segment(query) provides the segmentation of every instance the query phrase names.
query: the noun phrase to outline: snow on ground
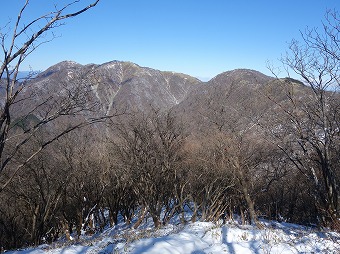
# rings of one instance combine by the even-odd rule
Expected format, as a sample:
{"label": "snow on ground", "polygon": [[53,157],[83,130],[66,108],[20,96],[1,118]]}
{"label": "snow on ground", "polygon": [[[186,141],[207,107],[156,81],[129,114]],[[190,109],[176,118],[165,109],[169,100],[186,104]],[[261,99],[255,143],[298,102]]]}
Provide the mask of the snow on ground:
{"label": "snow on ground", "polygon": [[224,225],[208,222],[200,222],[190,223],[184,226],[180,225],[171,224],[158,230],[152,229],[151,225],[146,224],[141,228],[136,230],[129,226],[122,223],[112,228],[106,229],[103,233],[89,237],[83,237],[77,241],[66,243],[61,240],[51,245],[43,245],[33,248],[22,250],[5,252],[9,254],[68,254],[99,253],[103,254],[110,253],[125,253],[138,254],[142,253],[155,254],[216,254],[225,253],[236,254],[240,253],[244,254],[251,253],[257,254],[278,253],[340,253],[340,234],[334,232],[324,231],[322,232],[315,229],[301,226],[293,224],[263,221],[264,229],[258,229],[252,226],[242,226],[234,222]]}

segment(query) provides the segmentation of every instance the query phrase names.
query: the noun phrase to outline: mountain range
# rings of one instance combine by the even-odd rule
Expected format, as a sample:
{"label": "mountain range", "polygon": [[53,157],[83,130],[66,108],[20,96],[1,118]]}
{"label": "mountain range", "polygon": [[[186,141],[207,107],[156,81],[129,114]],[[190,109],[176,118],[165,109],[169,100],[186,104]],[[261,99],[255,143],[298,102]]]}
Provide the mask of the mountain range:
{"label": "mountain range", "polygon": [[[81,89],[86,90],[86,94],[81,94],[88,102],[97,101],[96,113],[103,115],[110,115],[118,108],[131,110],[135,112],[147,112],[151,107],[161,110],[172,110],[184,121],[191,131],[208,129],[213,126],[220,130],[224,128],[233,128],[230,126],[249,124],[266,115],[275,115],[275,103],[287,99],[287,91],[291,89],[291,84],[294,84],[295,93],[306,93],[307,87],[298,81],[290,82],[284,82],[285,79],[279,79],[265,75],[255,70],[239,69],[224,72],[205,82],[186,74],[167,71],[163,71],[141,66],[131,62],[113,61],[98,65],[94,64],[82,65],[72,61],[64,61],[48,68],[29,81],[23,96],[30,99],[34,106],[44,100],[48,101],[51,95],[56,97],[74,93]],[[26,102],[15,111],[24,113],[35,106],[28,107]]]}

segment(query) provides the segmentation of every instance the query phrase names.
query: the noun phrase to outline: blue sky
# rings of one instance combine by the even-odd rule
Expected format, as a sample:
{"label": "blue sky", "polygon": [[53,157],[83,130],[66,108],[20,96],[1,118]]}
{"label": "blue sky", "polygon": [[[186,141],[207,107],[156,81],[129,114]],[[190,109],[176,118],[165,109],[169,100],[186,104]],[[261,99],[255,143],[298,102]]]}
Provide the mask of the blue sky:
{"label": "blue sky", "polygon": [[[219,0],[143,0],[101,0],[96,7],[78,17],[68,20],[66,24],[52,31],[59,37],[50,42],[41,46],[27,58],[21,68],[28,69],[30,65],[34,70],[43,70],[54,64],[64,60],[72,60],[83,64],[94,63],[98,64],[114,60],[130,61],[140,65],[162,70],[166,70],[186,73],[197,77],[210,78],[224,71],[240,68],[246,68],[258,70],[266,74],[270,74],[266,67],[266,61],[271,61],[275,65],[279,65],[278,58],[287,51],[289,41],[294,38],[300,39],[300,31],[307,27],[321,27],[321,22],[327,9],[340,9],[340,0],[282,0],[278,1],[260,0],[237,1]],[[28,20],[41,15],[53,8],[52,2],[56,2],[60,5],[67,1],[31,0],[31,4],[24,17]],[[6,15],[1,14],[0,21],[1,27],[16,16],[19,7],[23,0],[1,1],[1,9],[6,11]],[[80,3],[86,4],[91,0],[81,0]]]}

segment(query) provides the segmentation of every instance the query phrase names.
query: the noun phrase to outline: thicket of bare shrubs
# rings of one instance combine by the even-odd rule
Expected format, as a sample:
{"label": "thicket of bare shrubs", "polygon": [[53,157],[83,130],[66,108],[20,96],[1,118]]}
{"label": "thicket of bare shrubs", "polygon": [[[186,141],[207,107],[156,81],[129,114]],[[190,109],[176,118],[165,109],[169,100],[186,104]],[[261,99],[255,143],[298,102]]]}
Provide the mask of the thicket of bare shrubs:
{"label": "thicket of bare shrubs", "polygon": [[[264,139],[254,130],[241,136],[212,129],[215,133],[200,140],[194,138],[186,132],[184,127],[172,113],[153,110],[147,114],[133,114],[125,115],[107,124],[105,134],[100,134],[91,128],[85,128],[63,137],[43,151],[20,172],[11,183],[10,187],[0,193],[3,204],[0,209],[0,242],[6,248],[11,248],[51,241],[71,235],[92,234],[118,222],[119,217],[132,226],[137,227],[147,218],[152,218],[155,228],[168,223],[175,216],[179,216],[182,223],[198,220],[208,221],[229,220],[236,214],[240,215],[243,223],[254,223],[261,226],[257,218],[275,219],[303,223],[318,223],[319,211],[313,200],[313,187],[301,174],[277,145]],[[43,137],[39,136],[34,142],[42,142]]]}

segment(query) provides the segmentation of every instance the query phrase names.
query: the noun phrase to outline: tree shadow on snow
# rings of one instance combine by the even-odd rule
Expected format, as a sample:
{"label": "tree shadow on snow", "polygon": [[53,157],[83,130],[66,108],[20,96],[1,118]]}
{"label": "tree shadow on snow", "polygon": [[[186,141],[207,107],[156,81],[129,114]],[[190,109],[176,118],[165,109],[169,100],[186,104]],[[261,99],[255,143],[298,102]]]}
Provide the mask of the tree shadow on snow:
{"label": "tree shadow on snow", "polygon": [[196,250],[192,252],[190,253],[192,254],[206,254],[204,251],[200,250]]}
{"label": "tree shadow on snow", "polygon": [[227,238],[228,232],[228,228],[227,226],[223,226],[222,229],[222,244],[225,244],[227,246],[228,250],[229,253],[234,254],[235,254],[235,250],[233,244],[228,242]]}
{"label": "tree shadow on snow", "polygon": [[[233,243],[229,242],[228,242],[227,238],[228,234],[228,228],[227,226],[223,226],[222,229],[222,244],[226,245],[228,249],[228,252],[232,254],[236,254],[236,252]],[[259,250],[257,246],[255,245],[256,241],[250,241],[250,249],[252,249],[255,254],[259,254]]]}

